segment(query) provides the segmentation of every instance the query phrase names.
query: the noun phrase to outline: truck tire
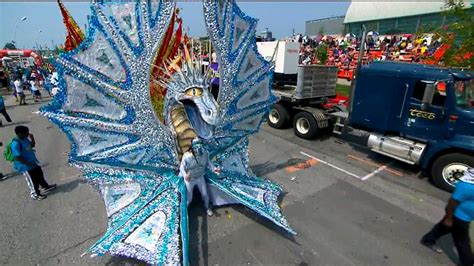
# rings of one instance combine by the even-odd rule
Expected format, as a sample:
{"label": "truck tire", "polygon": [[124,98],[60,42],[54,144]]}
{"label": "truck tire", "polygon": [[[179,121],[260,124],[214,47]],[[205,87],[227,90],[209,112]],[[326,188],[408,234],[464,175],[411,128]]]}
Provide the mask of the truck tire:
{"label": "truck tire", "polygon": [[293,126],[295,134],[296,135],[301,138],[306,139],[312,139],[318,134],[319,130],[318,125],[315,118],[314,118],[312,114],[303,111],[296,114],[293,120]]}
{"label": "truck tire", "polygon": [[443,155],[436,159],[432,165],[431,172],[432,179],[435,185],[440,188],[451,193],[454,189],[454,187],[458,179],[461,178],[466,170],[471,167],[474,167],[474,157],[466,154],[460,153],[453,153],[449,154]]}
{"label": "truck tire", "polygon": [[268,116],[268,120],[267,120],[269,125],[274,128],[279,129],[285,128],[288,124],[290,120],[290,115],[286,107],[279,103],[276,103],[272,108]]}

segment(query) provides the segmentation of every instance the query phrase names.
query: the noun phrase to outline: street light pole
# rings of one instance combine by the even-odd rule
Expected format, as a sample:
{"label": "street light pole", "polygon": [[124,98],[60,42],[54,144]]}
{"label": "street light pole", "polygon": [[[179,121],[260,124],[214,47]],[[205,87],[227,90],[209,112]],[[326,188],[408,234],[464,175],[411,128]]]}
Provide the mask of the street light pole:
{"label": "street light pole", "polygon": [[39,36],[40,33],[42,33],[42,29],[39,29],[35,38],[35,49],[38,50],[38,45],[37,40]]}
{"label": "street light pole", "polygon": [[16,23],[14,31],[13,39],[12,41],[14,45],[15,43],[15,47],[17,46],[16,39],[16,34],[18,27],[20,23],[27,20],[27,17],[25,16],[23,17],[21,17],[19,21]]}

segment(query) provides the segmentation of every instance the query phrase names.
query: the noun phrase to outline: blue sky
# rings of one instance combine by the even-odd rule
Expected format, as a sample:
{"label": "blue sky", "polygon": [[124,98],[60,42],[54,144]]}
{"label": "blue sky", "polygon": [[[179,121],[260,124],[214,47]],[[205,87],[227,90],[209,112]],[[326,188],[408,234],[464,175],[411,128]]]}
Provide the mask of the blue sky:
{"label": "blue sky", "polygon": [[[31,48],[36,44],[51,47],[52,43],[57,44],[63,43],[65,38],[65,31],[59,9],[55,1],[43,3],[20,2],[14,3],[0,3],[0,47],[15,38],[19,48]],[[278,39],[291,35],[293,28],[298,33],[303,33],[305,21],[315,19],[340,15],[344,15],[350,2],[316,2],[296,2],[288,3],[280,2],[240,3],[241,9],[249,15],[259,19],[258,32],[268,27]],[[202,14],[202,3],[189,2],[179,2],[178,6],[182,8],[182,13],[185,29],[189,28],[190,36],[202,36],[206,35]],[[81,27],[84,28],[89,10],[88,4],[83,2],[66,2],[65,5]],[[27,17],[26,21],[21,21],[21,17]]]}

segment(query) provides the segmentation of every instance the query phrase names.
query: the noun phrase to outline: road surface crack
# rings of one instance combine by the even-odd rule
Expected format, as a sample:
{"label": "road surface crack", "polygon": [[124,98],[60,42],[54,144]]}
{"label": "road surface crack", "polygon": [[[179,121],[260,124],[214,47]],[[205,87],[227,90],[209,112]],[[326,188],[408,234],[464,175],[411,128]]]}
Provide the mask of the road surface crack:
{"label": "road surface crack", "polygon": [[96,238],[102,234],[103,233],[99,233],[99,234],[92,236],[81,241],[71,246],[66,248],[55,254],[46,258],[38,263],[39,264],[40,264],[54,258],[59,256],[65,253],[66,253],[71,250],[78,247],[79,246],[92,239]]}

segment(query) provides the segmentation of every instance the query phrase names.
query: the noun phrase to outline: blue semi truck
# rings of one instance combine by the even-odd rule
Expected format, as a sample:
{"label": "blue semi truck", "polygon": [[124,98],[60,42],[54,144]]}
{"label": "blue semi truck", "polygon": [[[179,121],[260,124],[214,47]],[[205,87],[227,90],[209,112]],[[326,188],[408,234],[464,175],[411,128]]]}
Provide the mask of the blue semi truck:
{"label": "blue semi truck", "polygon": [[474,167],[474,82],[472,73],[463,71],[418,64],[391,62],[375,62],[360,69],[352,96],[348,123],[351,127],[369,132],[367,146],[373,151],[413,165],[418,165],[430,175],[435,185],[447,191],[451,191],[455,183],[469,167]]}
{"label": "blue semi truck", "polygon": [[[426,65],[394,62],[376,62],[359,68],[355,81],[353,81],[349,107],[347,111],[342,107],[324,108],[325,99],[335,93],[333,86],[327,95],[314,92],[323,90],[314,85],[308,87],[309,81],[305,79],[310,76],[313,84],[322,84],[315,77],[321,74],[308,74],[309,69],[304,69],[297,75],[302,79],[293,91],[289,90],[274,89],[275,93],[280,96],[280,100],[272,109],[268,118],[269,125],[275,128],[283,128],[292,121],[295,135],[307,139],[315,138],[325,128],[333,127],[333,132],[340,134],[349,127],[366,131],[368,136],[367,146],[373,151],[412,165],[417,165],[430,175],[435,185],[450,192],[454,185],[467,169],[474,166],[474,83],[472,72],[463,71]],[[333,78],[324,78],[327,84]]]}

